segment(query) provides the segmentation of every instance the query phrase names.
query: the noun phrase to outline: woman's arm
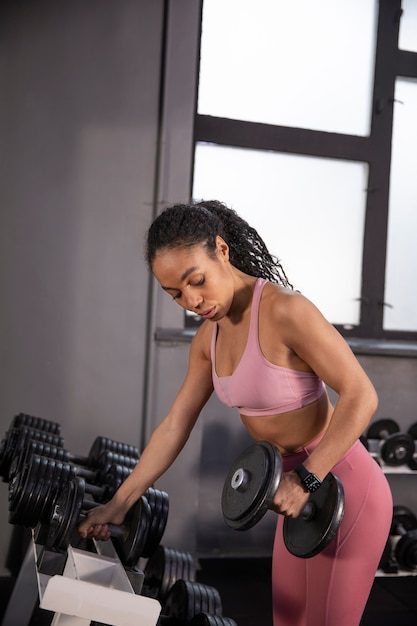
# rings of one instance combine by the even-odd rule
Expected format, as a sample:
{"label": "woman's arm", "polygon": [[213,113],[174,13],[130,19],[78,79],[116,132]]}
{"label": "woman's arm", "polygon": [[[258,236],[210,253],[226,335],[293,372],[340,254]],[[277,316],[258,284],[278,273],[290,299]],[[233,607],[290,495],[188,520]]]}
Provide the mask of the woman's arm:
{"label": "woman's arm", "polygon": [[213,390],[210,360],[208,346],[210,328],[205,323],[199,330],[193,340],[190,349],[188,368],[184,381],[167,415],[154,430],[133,471],[123,483],[109,502],[92,510],[80,524],[78,530],[83,537],[108,538],[109,534],[105,525],[109,523],[121,524],[128,510],[143,494],[173,463],[185,445],[201,410],[209,398]]}
{"label": "woman's arm", "polygon": [[[300,358],[332,389],[339,395],[327,429],[321,441],[304,463],[305,467],[322,480],[365,430],[377,407],[378,401],[374,387],[344,339],[309,300],[298,294],[293,293],[277,301],[273,314],[279,318],[285,344]],[[299,478],[293,473],[289,473],[287,486],[288,490],[279,489],[274,503],[283,511],[292,515],[298,514],[306,500],[306,496],[302,497],[299,488],[290,493],[294,485],[300,486]]]}

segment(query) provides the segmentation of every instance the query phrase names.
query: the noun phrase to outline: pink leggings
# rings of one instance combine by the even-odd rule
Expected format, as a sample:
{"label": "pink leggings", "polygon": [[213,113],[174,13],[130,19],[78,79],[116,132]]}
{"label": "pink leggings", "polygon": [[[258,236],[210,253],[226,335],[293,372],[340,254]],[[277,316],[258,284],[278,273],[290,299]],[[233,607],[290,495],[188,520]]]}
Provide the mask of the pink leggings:
{"label": "pink leggings", "polygon": [[[345,510],[343,520],[335,538],[324,550],[314,557],[305,559],[294,556],[287,551],[283,542],[283,516],[279,514],[274,544],[272,572],[274,626],[358,626],[374,581],[374,577],[388,536],[393,512],[392,495],[387,481],[381,469],[362,444],[357,441],[332,471],[343,483],[345,498]],[[319,442],[320,437],[299,452],[283,456],[283,471],[290,471],[302,463]]]}

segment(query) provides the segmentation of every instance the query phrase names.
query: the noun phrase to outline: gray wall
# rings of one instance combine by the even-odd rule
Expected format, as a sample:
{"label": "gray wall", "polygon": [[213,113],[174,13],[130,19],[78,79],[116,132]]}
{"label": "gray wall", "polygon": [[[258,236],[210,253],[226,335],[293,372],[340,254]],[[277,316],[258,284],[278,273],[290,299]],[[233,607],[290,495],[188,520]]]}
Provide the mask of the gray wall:
{"label": "gray wall", "polygon": [[[163,16],[163,0],[97,0],[64,2],[38,1],[1,3],[0,14],[0,87],[0,174],[1,178],[0,233],[1,344],[0,425],[3,434],[16,412],[25,412],[61,422],[66,448],[85,454],[97,434],[139,445],[141,437],[147,342],[147,323],[149,276],[143,261],[142,238],[154,212],[154,187],[157,147]],[[0,492],[2,528],[6,530],[7,489],[2,483]],[[0,540],[0,559],[3,564],[9,535],[4,531]]]}
{"label": "gray wall", "polygon": [[[187,367],[188,343],[154,342],[155,328],[181,328],[182,312],[156,287],[143,262],[142,241],[152,216],[167,204],[187,198],[190,190],[193,118],[198,40],[199,2],[195,0],[170,0],[165,24],[163,0],[74,0],[67,2],[18,0],[0,5],[0,281],[1,299],[0,332],[0,434],[6,431],[14,414],[23,411],[61,422],[66,448],[85,455],[97,433],[140,446],[170,405]],[[272,541],[274,517],[271,513],[254,529],[242,534],[227,530],[220,516],[220,495],[224,476],[237,453],[250,441],[236,413],[222,406],[214,396],[205,408],[185,450],[158,484],[170,494],[171,510],[163,543],[202,554],[268,554]],[[381,397],[377,416],[393,416],[406,428],[415,418],[417,361],[412,358],[360,356]],[[11,529],[7,521],[7,485],[1,483],[0,573],[5,570]],[[397,502],[415,499],[410,477],[393,476]]]}

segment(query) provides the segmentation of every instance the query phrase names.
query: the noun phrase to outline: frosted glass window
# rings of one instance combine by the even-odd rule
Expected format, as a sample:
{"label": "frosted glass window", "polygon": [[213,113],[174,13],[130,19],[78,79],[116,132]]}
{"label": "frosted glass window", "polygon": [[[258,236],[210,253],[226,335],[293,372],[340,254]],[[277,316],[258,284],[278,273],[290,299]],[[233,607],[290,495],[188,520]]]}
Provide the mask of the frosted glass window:
{"label": "frosted glass window", "polygon": [[385,293],[385,300],[391,307],[384,307],[384,329],[417,331],[417,185],[416,181],[417,161],[417,80],[399,79],[396,81],[395,94],[391,166],[388,233],[387,244],[387,259]]}
{"label": "frosted glass window", "polygon": [[245,149],[238,149],[202,143],[196,145],[193,195],[194,199],[218,199],[233,208],[258,230],[271,252],[279,258],[292,284],[317,305],[330,322],[350,327],[358,324],[360,311],[361,267],[368,168],[365,164],[344,161]]}
{"label": "frosted glass window", "polygon": [[415,52],[417,52],[417,4],[416,0],[402,0],[402,7],[403,11],[400,22],[399,41],[399,48],[405,50]]}
{"label": "frosted glass window", "polygon": [[240,120],[365,136],[369,134],[372,96],[376,34],[377,0],[218,0],[205,0],[203,4],[200,75],[198,113]]}

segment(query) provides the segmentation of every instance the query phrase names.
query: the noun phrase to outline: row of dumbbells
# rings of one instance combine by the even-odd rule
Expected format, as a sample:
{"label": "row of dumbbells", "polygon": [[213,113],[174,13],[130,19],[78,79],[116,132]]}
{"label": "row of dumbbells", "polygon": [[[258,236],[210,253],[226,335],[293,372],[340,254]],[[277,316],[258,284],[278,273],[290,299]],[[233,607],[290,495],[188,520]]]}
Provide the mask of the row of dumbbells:
{"label": "row of dumbbells", "polygon": [[[34,529],[37,542],[51,549],[65,551],[76,532],[76,528],[83,514],[90,509],[108,501],[135,466],[139,457],[139,451],[136,447],[97,436],[86,457],[74,455],[65,449],[60,427],[58,423],[19,413],[13,420],[0,445],[0,474],[5,482],[9,483],[8,497],[9,501],[9,522]],[[131,527],[132,537],[124,528],[115,530],[115,545],[123,565],[134,566],[140,557],[149,557],[159,544],[166,526],[169,507],[168,495],[162,491],[150,488],[139,502],[137,507],[140,520],[140,533]]]}
{"label": "row of dumbbells", "polygon": [[393,511],[393,518],[389,536],[378,568],[382,570],[386,573],[394,574],[402,570],[413,572],[417,571],[417,517],[408,507],[401,505],[395,505]]}
{"label": "row of dumbbells", "polygon": [[[48,556],[53,554],[53,573],[61,573],[66,559],[68,545],[80,545],[81,540],[77,532],[78,524],[87,511],[109,500],[137,463],[139,452],[138,448],[97,436],[86,457],[75,455],[65,449],[59,423],[25,414],[16,415],[0,443],[0,475],[9,485],[9,523],[33,528],[35,542],[44,547],[38,566],[46,573],[51,561]],[[222,615],[222,604],[218,589],[196,582],[196,569],[191,554],[164,547],[161,542],[168,518],[169,502],[166,492],[150,488],[130,510],[122,526],[110,526],[112,540],[121,561],[127,570],[136,568],[139,559],[147,559],[140,594],[158,599],[163,607],[158,625],[237,626],[234,621]],[[56,554],[61,554],[61,572],[56,571]]]}
{"label": "row of dumbbells", "polygon": [[379,463],[381,459],[387,466],[408,466],[408,469],[417,470],[416,442],[417,438],[417,423],[413,423],[406,432],[402,432],[396,421],[390,418],[384,418],[372,422],[367,431],[361,438],[362,442]]}

